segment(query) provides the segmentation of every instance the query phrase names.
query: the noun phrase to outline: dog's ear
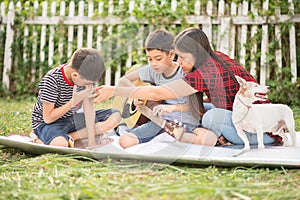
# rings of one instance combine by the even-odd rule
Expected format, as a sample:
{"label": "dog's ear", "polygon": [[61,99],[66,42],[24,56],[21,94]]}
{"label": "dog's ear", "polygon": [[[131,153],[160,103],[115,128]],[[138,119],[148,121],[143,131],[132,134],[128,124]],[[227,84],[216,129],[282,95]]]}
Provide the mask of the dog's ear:
{"label": "dog's ear", "polygon": [[240,85],[241,86],[245,87],[246,85],[246,80],[242,78],[239,76],[235,75],[236,80],[237,80]]}

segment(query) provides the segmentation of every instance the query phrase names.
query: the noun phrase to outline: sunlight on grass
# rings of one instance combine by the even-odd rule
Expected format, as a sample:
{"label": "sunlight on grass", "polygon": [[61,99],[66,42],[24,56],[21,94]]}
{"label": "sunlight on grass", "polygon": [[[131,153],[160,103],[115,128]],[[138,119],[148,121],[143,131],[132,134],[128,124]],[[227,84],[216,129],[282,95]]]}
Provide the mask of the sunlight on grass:
{"label": "sunlight on grass", "polygon": [[[118,199],[221,199],[300,199],[300,170],[280,168],[275,169],[263,168],[250,168],[244,167],[226,168],[211,166],[198,166],[174,165],[136,161],[115,160],[107,159],[98,161],[77,156],[68,156],[53,154],[46,154],[39,156],[30,155],[11,148],[0,146],[0,177],[1,199]],[[7,135],[12,133],[27,134],[31,133],[31,111],[34,101],[10,101],[0,100],[1,105],[0,127],[1,135]],[[300,131],[300,108],[293,108],[296,124],[296,130]],[[96,105],[96,109],[110,107],[111,101]]]}
{"label": "sunlight on grass", "polygon": [[[0,135],[17,134],[23,134],[28,135],[32,131],[31,124],[31,113],[35,102],[31,100],[26,100],[20,101],[10,100],[9,102],[5,100],[0,100],[0,105],[1,103],[0,111],[1,115],[0,116]],[[106,102],[95,105],[95,109],[97,109],[106,108],[111,106],[111,100],[106,101]]]}
{"label": "sunlight on grass", "polygon": [[[284,197],[289,197],[289,199],[296,199],[300,194],[298,182],[300,175],[299,170],[275,169],[227,168],[219,168],[213,167],[199,168],[183,166],[175,166],[164,164],[128,161],[101,160],[103,161],[83,160],[77,157],[65,156],[53,154],[45,154],[45,155],[24,159],[10,163],[5,164],[0,166],[0,176],[1,180],[0,187],[6,189],[2,191],[2,196],[9,197],[18,197],[18,199],[50,199],[54,198],[73,199],[144,199],[226,199],[239,198],[242,196],[257,199],[287,199]],[[281,190],[285,190],[284,194]]]}

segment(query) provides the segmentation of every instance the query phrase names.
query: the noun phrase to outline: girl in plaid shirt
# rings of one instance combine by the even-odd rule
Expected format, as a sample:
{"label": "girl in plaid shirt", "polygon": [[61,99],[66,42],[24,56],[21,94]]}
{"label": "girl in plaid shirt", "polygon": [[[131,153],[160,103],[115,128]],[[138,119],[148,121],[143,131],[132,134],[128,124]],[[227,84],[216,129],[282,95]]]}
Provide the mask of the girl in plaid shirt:
{"label": "girl in plaid shirt", "polygon": [[[182,79],[189,85],[201,93],[205,93],[208,98],[207,99],[215,108],[209,110],[202,116],[202,126],[214,132],[218,137],[222,136],[233,144],[243,144],[234,127],[231,119],[233,102],[236,94],[239,89],[239,85],[233,75],[238,75],[248,81],[256,82],[252,75],[243,67],[239,63],[220,52],[212,50],[207,37],[202,30],[195,28],[188,28],[177,35],[174,44],[175,50],[178,56],[178,61],[187,75]],[[257,134],[246,133],[251,144],[257,144]],[[273,138],[266,134],[264,136],[264,143],[268,144],[274,142]]]}

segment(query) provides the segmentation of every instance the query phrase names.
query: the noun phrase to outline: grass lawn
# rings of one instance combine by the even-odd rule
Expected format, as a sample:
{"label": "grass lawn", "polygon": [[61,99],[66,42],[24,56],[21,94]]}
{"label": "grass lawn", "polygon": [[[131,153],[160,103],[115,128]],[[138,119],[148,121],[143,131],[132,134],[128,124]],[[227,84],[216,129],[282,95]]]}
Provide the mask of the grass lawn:
{"label": "grass lawn", "polygon": [[[46,154],[39,156],[30,155],[11,148],[0,146],[0,199],[124,199],[241,199],[245,200],[252,199],[300,199],[300,169],[271,168],[247,168],[243,167],[225,168],[212,166],[206,167],[149,163],[136,161],[114,160],[109,159],[97,161],[74,156],[66,156],[54,154]],[[2,98],[0,110],[0,135],[7,135],[12,133],[27,134],[31,133],[31,110],[34,103],[30,100],[24,101],[9,101]],[[300,108],[293,108],[296,122],[296,130],[300,132]]]}

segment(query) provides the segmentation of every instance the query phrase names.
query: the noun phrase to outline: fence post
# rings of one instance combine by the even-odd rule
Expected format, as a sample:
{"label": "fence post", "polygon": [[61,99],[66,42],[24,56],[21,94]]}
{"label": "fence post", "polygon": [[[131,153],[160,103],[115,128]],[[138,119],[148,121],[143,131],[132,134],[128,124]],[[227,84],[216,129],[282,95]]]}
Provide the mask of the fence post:
{"label": "fence post", "polygon": [[[260,71],[260,83],[261,85],[265,85],[268,77],[269,69],[267,57],[268,53],[268,45],[269,41],[268,28],[268,24],[263,24],[262,27],[261,51],[261,55],[260,66],[261,64]],[[269,2],[270,1],[266,0],[263,3],[263,10],[266,11],[268,10],[269,6]]]}
{"label": "fence post", "polygon": [[[40,63],[44,63],[46,55],[45,53],[46,37],[47,27],[46,25],[42,25],[41,27],[40,38]],[[47,17],[47,13],[48,3],[49,2],[45,1],[42,4],[42,15],[43,17]],[[39,81],[44,75],[44,74],[43,70],[41,66],[37,66],[39,67]]]}
{"label": "fence post", "polygon": [[[90,24],[87,28],[87,46],[88,48],[92,48],[93,46],[94,37],[93,36],[93,26],[91,25]],[[88,2],[88,17],[91,18],[93,17],[94,11],[94,2],[90,0]]]}
{"label": "fence post", "polygon": [[7,19],[6,34],[5,49],[4,60],[3,79],[3,84],[8,90],[10,82],[9,77],[9,73],[11,69],[12,63],[12,59],[11,54],[12,56],[11,47],[13,42],[14,32],[13,28],[12,28],[14,24],[14,3],[12,2],[10,2],[9,7]]}
{"label": "fence post", "polygon": [[[38,42],[37,40],[38,36],[37,27],[33,27],[32,34],[33,38],[32,45],[32,64],[33,62],[31,69],[31,82],[35,82],[36,80],[36,74],[37,68],[39,65],[37,63],[37,56],[38,50],[37,52],[38,46]],[[39,5],[38,1],[34,1],[34,15],[36,15],[39,7]]]}
{"label": "fence post", "polygon": [[[112,70],[110,66],[107,69],[106,67],[105,76],[105,85],[111,85],[111,74]],[[108,60],[112,58],[112,50],[113,52],[112,46],[112,42],[110,41],[108,41],[107,49],[105,49],[103,50],[108,52],[106,53],[108,57]],[[111,16],[113,15],[114,8],[114,4],[113,0],[109,0],[108,3],[108,15]],[[112,37],[113,31],[113,25],[109,25],[107,29],[107,34],[109,35],[110,39],[113,39],[113,35]],[[109,61],[112,62],[112,60]]]}
{"label": "fence post", "polygon": [[[79,48],[83,47],[83,37],[84,29],[83,25],[79,24],[81,25],[78,25],[77,34],[77,48]],[[85,7],[84,9],[85,4],[83,0],[80,0],[79,3],[78,12],[78,16],[80,17],[84,17],[84,13],[85,15],[84,11]]]}
{"label": "fence post", "polygon": [[[103,27],[102,25],[98,25],[97,28],[97,33],[96,46],[97,44],[96,48],[101,51],[101,52],[103,56],[102,50],[103,52],[102,48],[102,44],[101,43],[103,39],[102,37],[102,33]],[[101,15],[103,12],[104,3],[103,2],[99,2],[98,5],[98,15]]]}
{"label": "fence post", "polygon": [[[128,44],[127,49],[127,56],[128,54],[126,61],[126,67],[128,67],[128,70],[132,65],[132,51],[133,49],[132,44]],[[131,13],[132,13],[132,10],[133,12],[135,6],[135,2],[134,0],[130,0],[129,3],[128,12]],[[141,9],[143,9],[142,7]]]}
{"label": "fence post", "polygon": [[[256,35],[258,31],[258,27],[257,25],[253,25],[252,27],[251,25],[251,31],[250,35],[252,46],[250,52],[251,52],[250,57],[250,74],[256,78],[257,78],[257,62],[256,64],[257,58],[257,44]],[[254,17],[258,17],[258,11],[255,7],[253,2],[251,2],[251,11],[254,15]]]}
{"label": "fence post", "polygon": [[213,7],[213,2],[210,0],[207,3],[206,11],[209,18],[210,23],[208,24],[203,24],[202,27],[203,32],[207,35],[208,38],[210,43],[213,44],[212,35],[212,26],[211,19]]}
{"label": "fence post", "polygon": [[[291,78],[292,83],[295,83],[297,78],[297,65],[296,48],[296,36],[295,27],[293,23],[290,27],[289,31],[290,47],[290,63],[291,67],[292,79]],[[294,5],[292,0],[289,0],[289,9],[294,15]]]}
{"label": "fence post", "polygon": [[[74,38],[74,27],[75,26],[72,25],[68,26],[68,42],[67,46],[68,45],[67,49],[68,49],[67,53],[67,57],[70,58],[73,52],[73,46],[72,46]],[[75,16],[75,5],[74,1],[71,1],[69,4],[69,15],[67,15],[71,18]]]}
{"label": "fence post", "polygon": [[[235,38],[236,36],[236,26],[233,24],[231,24],[230,31],[230,37],[231,39],[229,41],[229,57],[234,59],[235,57],[235,40],[231,38]],[[231,1],[230,9],[231,7],[231,11],[230,13],[231,17],[236,16],[237,12],[237,8],[236,3],[232,2]],[[232,23],[232,20],[231,21]]]}
{"label": "fence post", "polygon": [[[65,39],[62,35],[61,33],[59,37],[58,49],[59,63],[61,63],[63,58],[63,53],[65,44],[64,43]],[[59,16],[61,17],[62,20],[64,18],[66,9],[66,5],[65,1],[61,1],[60,6],[60,12]]]}
{"label": "fence post", "polygon": [[[277,76],[277,80],[282,80],[282,51],[281,30],[280,25],[277,25],[276,23],[275,28],[275,37],[278,42],[278,48],[275,52],[275,58],[278,68],[278,72],[280,75],[281,76]],[[281,12],[281,10],[280,8],[276,8],[275,13],[276,16],[280,16]]]}
{"label": "fence post", "polygon": [[224,0],[220,0],[222,1],[219,1],[219,10],[218,14],[221,18],[219,27],[218,36],[218,45],[217,49],[218,49],[222,52],[228,55],[229,53],[229,38],[230,24],[231,18],[225,16],[225,4]]}
{"label": "fence post", "polygon": [[[52,24],[51,26],[49,26],[50,31],[49,40],[49,44],[48,61],[48,66],[52,66],[53,65],[54,53],[55,49],[53,48],[55,48],[54,39],[55,28]],[[56,2],[52,2],[51,5],[51,9],[50,7],[51,16],[55,16],[56,10]]]}
{"label": "fence post", "polygon": [[[117,59],[121,61],[120,55],[121,56],[119,53],[119,49],[122,48],[120,43],[121,35],[122,25],[118,25],[117,28],[117,33],[116,40],[117,42],[116,46],[117,52],[114,53],[118,55],[118,57],[114,57],[114,59]],[[119,80],[121,76],[121,69],[122,67],[120,61],[117,65],[115,73],[115,79],[114,81],[116,84]],[[119,4],[120,8],[124,8],[124,0],[119,0]]]}
{"label": "fence post", "polygon": [[[247,29],[247,25],[242,25],[241,28],[241,34],[240,55],[240,59],[239,61],[242,66],[245,67],[246,63],[245,56],[246,58],[246,48],[245,46],[247,42],[247,35],[248,31]],[[243,0],[242,5],[241,15],[243,16],[247,16],[248,14],[248,8],[249,10],[248,1]]]}

